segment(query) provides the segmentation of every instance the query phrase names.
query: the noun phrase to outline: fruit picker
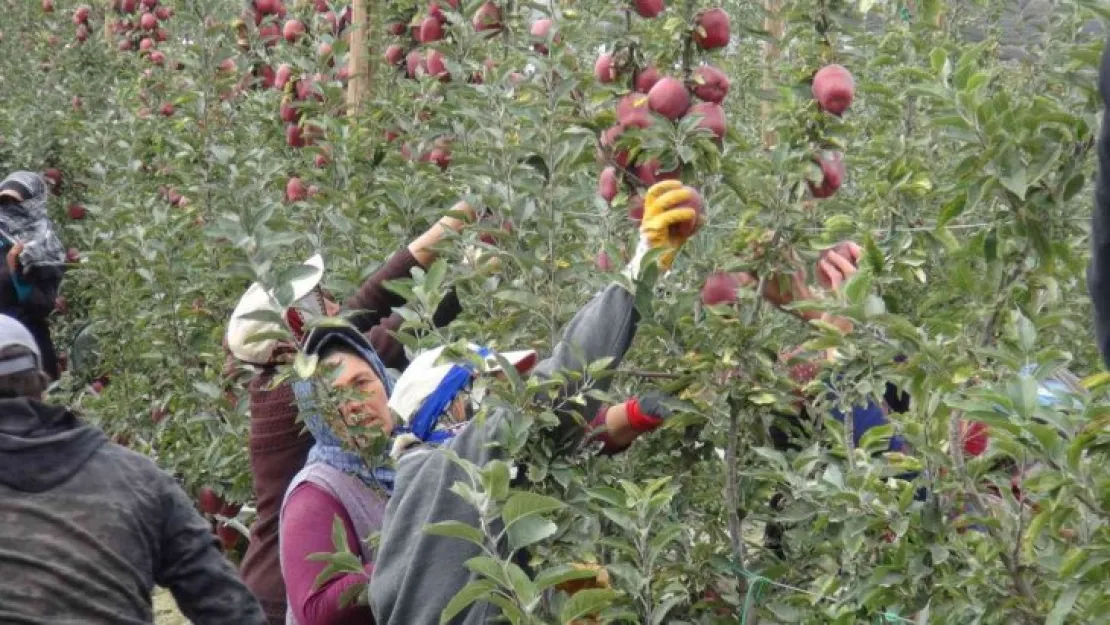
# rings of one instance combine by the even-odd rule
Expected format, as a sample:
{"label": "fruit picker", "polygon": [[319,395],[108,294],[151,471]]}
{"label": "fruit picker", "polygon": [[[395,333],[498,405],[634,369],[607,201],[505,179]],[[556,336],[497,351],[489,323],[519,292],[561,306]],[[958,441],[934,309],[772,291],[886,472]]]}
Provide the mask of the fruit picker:
{"label": "fruit picker", "polygon": [[0,249],[5,253],[6,262],[0,269],[6,275],[0,276],[0,312],[14,317],[31,331],[42,354],[44,371],[55,381],[60,374],[57,355],[50,333],[48,318],[53,311],[66,266],[66,251],[56,233],[56,229],[47,212],[48,186],[42,175],[26,171],[19,171],[11,174],[0,183]]}
{"label": "fruit picker", "polygon": [[[558,442],[584,438],[592,431],[578,425],[582,419],[604,427],[608,440],[603,442],[612,452],[629,443],[639,434],[657,428],[667,417],[663,398],[649,394],[604,410],[605,419],[585,417],[599,414],[599,402],[591,397],[581,409],[561,400],[579,394],[588,364],[607,358],[609,370],[619,365],[632,343],[640,317],[635,305],[635,295],[623,282],[607,285],[570,320],[552,354],[540,362],[532,350],[500,353],[488,348],[468,345],[465,359],[441,363],[446,347],[418,356],[396,383],[389,406],[406,428],[392,447],[397,460],[394,487],[383,522],[369,594],[378,625],[436,622],[452,598],[473,579],[464,562],[482,553],[480,547],[467,541],[413,530],[433,522],[456,521],[476,527],[480,524],[478,511],[448,489],[467,474],[452,458],[453,454],[480,467],[504,454],[495,444],[507,434],[518,416],[510,406],[489,406],[481,420],[471,421],[465,417],[483,410],[482,402],[467,391],[475,377],[503,374],[505,367],[514,367],[518,373],[552,381],[559,372],[569,373],[552,404],[560,424],[543,434]],[[643,279],[649,258],[664,272],[669,269],[679,249],[696,229],[699,214],[691,207],[700,199],[695,191],[672,180],[650,187],[645,197],[645,210],[636,251],[624,273],[635,285]],[[499,615],[497,606],[480,601],[462,610],[453,623],[485,623]],[[595,388],[603,390],[608,384],[602,381]]]}

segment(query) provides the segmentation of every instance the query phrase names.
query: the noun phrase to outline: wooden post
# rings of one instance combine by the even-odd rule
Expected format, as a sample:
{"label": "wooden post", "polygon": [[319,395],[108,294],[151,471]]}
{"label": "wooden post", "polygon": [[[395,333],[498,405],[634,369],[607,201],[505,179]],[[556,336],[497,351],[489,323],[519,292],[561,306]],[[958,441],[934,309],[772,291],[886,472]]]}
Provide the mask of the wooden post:
{"label": "wooden post", "polygon": [[367,95],[371,78],[368,57],[370,50],[369,38],[370,22],[367,4],[368,0],[352,0],[352,27],[349,43],[349,78],[347,100],[349,115],[354,116],[358,114]]}
{"label": "wooden post", "polygon": [[104,4],[103,29],[103,36],[106,44],[111,48],[115,48],[113,36],[113,24],[118,18],[115,12],[112,0],[105,0]]}
{"label": "wooden post", "polygon": [[[782,0],[764,0],[764,7],[767,13],[763,26],[772,38],[764,43],[763,52],[764,70],[762,88],[766,91],[774,88],[774,74],[773,69],[781,56],[781,52],[777,46],[777,42],[784,36],[784,22],[777,18],[781,9]],[[773,148],[777,142],[777,133],[768,127],[771,115],[772,103],[764,101],[761,106],[761,115],[763,127],[763,147],[769,150]]]}

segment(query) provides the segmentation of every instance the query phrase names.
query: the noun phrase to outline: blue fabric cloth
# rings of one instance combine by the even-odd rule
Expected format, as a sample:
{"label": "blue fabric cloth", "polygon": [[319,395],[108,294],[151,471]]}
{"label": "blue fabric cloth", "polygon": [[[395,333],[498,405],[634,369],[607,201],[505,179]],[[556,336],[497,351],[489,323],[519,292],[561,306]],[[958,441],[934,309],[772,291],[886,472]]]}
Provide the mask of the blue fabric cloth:
{"label": "blue fabric cloth", "polygon": [[[458,429],[437,430],[438,421],[461,391],[468,389],[473,379],[475,369],[472,363],[462,362],[454,365],[424,402],[413,417],[410,432],[426,443],[442,444],[456,435]],[[489,348],[477,346],[473,350],[484,358],[489,358],[494,354]]]}
{"label": "blue fabric cloth", "polygon": [[10,275],[16,293],[17,299],[20,303],[26,302],[30,297],[33,291],[33,289],[31,285],[23,281],[21,277],[16,272],[12,272]]}
{"label": "blue fabric cloth", "polygon": [[[393,492],[395,473],[393,469],[379,466],[371,468],[359,454],[348,451],[325,419],[316,408],[316,401],[313,382],[309,380],[299,380],[292,384],[300,413],[308,430],[314,438],[315,442],[309,453],[306,464],[323,463],[355,476],[368,485],[382,487],[389,495]],[[355,352],[369,364],[381,380],[388,396],[392,394],[394,381],[376,353],[361,346],[351,345]]]}

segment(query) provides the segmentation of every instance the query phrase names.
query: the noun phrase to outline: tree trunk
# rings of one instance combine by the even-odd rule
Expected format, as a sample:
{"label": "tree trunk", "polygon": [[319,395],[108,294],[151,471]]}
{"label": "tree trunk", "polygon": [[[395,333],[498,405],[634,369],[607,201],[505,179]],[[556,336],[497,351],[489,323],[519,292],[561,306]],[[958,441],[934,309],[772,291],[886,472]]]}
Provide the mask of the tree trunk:
{"label": "tree trunk", "polygon": [[[781,52],[777,46],[777,42],[782,38],[784,31],[784,22],[777,17],[781,9],[782,0],[764,0],[764,7],[767,13],[764,23],[764,28],[769,34],[771,39],[764,43],[763,51],[764,69],[762,88],[770,91],[774,86],[773,68],[781,56]],[[773,148],[777,142],[777,133],[769,126],[772,109],[772,103],[764,101],[761,105],[761,116],[763,128],[763,147],[769,150]]]}
{"label": "tree trunk", "polygon": [[352,0],[352,29],[350,34],[349,55],[349,79],[347,99],[349,116],[357,116],[368,94],[371,76],[368,60],[370,49],[369,35],[370,31],[370,15],[368,9],[369,0]]}

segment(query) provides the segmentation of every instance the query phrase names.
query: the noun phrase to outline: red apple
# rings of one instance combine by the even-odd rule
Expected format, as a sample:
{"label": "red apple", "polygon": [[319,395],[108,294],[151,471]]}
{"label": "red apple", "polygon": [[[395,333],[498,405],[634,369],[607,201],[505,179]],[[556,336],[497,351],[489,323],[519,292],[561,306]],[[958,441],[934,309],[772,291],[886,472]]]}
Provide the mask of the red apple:
{"label": "red apple", "polygon": [[607,84],[614,82],[617,77],[617,73],[612,54],[605,53],[600,55],[595,63],[594,72],[595,76],[600,83]]}
{"label": "red apple", "polygon": [[704,101],[720,104],[727,95],[730,87],[730,82],[727,76],[720,70],[712,66],[704,65],[697,68],[694,73],[694,95]]}
{"label": "red apple", "polygon": [[472,25],[477,32],[482,32],[489,31],[494,33],[500,31],[502,27],[500,9],[494,2],[487,0],[476,11],[472,19]]}
{"label": "red apple", "polygon": [[623,124],[619,124],[604,131],[600,139],[600,143],[603,148],[609,148],[612,152],[612,159],[615,165],[621,169],[627,168],[629,160],[629,151],[622,149],[617,149],[618,141],[626,128]]}
{"label": "red apple", "polygon": [[73,17],[73,22],[75,25],[79,25],[87,23],[90,13],[90,7],[82,5],[75,10]]}
{"label": "red apple", "polygon": [[284,89],[289,82],[292,76],[292,68],[288,63],[284,63],[279,66],[274,77],[274,87],[278,89]]}
{"label": "red apple", "polygon": [[395,44],[391,44],[386,48],[384,56],[388,64],[398,66],[405,57],[405,52],[402,46]]}
{"label": "red apple", "polygon": [[448,81],[450,77],[446,67],[442,53],[437,50],[432,49],[428,50],[425,62],[425,68],[428,74],[439,79],[444,82]]}
{"label": "red apple", "polygon": [[275,88],[276,82],[276,74],[272,67],[267,64],[263,64],[256,69],[256,75],[261,79],[261,86],[265,89]]}
{"label": "red apple", "polygon": [[[387,31],[391,34],[397,36],[403,35],[407,29],[407,25],[402,22],[398,21],[396,22],[392,22],[387,25]],[[336,18],[333,12],[331,15],[333,26]]]}
{"label": "red apple", "polygon": [[141,6],[145,9],[149,11],[155,8],[158,4],[158,0],[141,0]]}
{"label": "red apple", "polygon": [[698,191],[689,187],[683,187],[692,191],[692,197],[688,202],[675,208],[692,208],[695,212],[697,216],[693,221],[688,221],[670,226],[672,235],[688,238],[698,231],[702,223],[704,214],[703,201]]}
{"label": "red apple", "polygon": [[[551,34],[553,29],[553,23],[551,19],[546,18],[535,21],[531,26],[530,31],[531,36],[534,40],[538,40],[533,46],[535,50],[541,54],[548,54],[549,51],[545,43]],[[551,40],[553,43],[557,41],[557,36]]]}
{"label": "red apple", "polygon": [[431,16],[427,16],[420,24],[417,40],[422,43],[429,43],[443,39],[443,32],[442,23],[437,19]]}
{"label": "red apple", "polygon": [[217,535],[225,552],[229,552],[233,550],[241,540],[242,536],[237,529],[230,525],[222,522],[217,529]]}
{"label": "red apple", "polygon": [[54,4],[53,0],[42,0],[41,5],[43,12],[48,13],[54,13]]}
{"label": "red apple", "polygon": [[275,45],[282,35],[281,29],[275,24],[267,24],[258,29],[259,35],[264,44],[269,47]]}
{"label": "red apple", "polygon": [[634,0],[634,9],[639,16],[646,18],[654,18],[664,11],[665,8],[663,0]]}
{"label": "red apple", "polygon": [[636,74],[634,80],[634,89],[638,92],[647,94],[658,81],[660,77],[657,69],[653,67],[647,67]]}
{"label": "red apple", "polygon": [[158,20],[156,16],[149,13],[141,15],[139,22],[140,28],[144,30],[155,30],[158,25]]}
{"label": "red apple", "polygon": [[201,488],[198,492],[197,501],[199,509],[202,513],[211,515],[218,514],[225,502],[212,488],[207,486]]}
{"label": "red apple", "polygon": [[742,285],[741,281],[737,274],[717,271],[709,275],[706,280],[700,294],[702,303],[707,306],[715,306],[721,304],[731,304],[737,300],[739,290]]}
{"label": "red apple", "polygon": [[47,183],[52,193],[57,194],[61,187],[63,179],[61,171],[56,168],[48,168],[43,172],[43,176]]}
{"label": "red apple", "polygon": [[220,63],[217,67],[217,71],[222,74],[229,75],[235,73],[237,66],[233,58],[228,58],[220,62]]}
{"label": "red apple", "polygon": [[630,219],[638,222],[642,220],[644,212],[644,198],[638,194],[633,196],[629,200],[629,205],[628,212]]}
{"label": "red apple", "polygon": [[287,42],[294,43],[306,32],[306,26],[299,20],[293,19],[286,22],[285,23],[282,29],[282,35]]}
{"label": "red apple", "polygon": [[634,93],[623,96],[618,102],[616,112],[617,121],[622,124],[628,124],[634,121],[645,120],[650,124],[651,120],[649,103],[649,99],[646,95],[638,93]]}
{"label": "red apple", "polygon": [[[144,51],[153,49],[155,45],[155,41],[151,38],[143,38],[139,44],[139,50]],[[129,49],[130,46],[130,41],[127,41]],[[123,49],[127,49],[127,48],[120,48]]]}
{"label": "red apple", "polygon": [[419,50],[411,50],[406,56],[406,65],[407,75],[411,78],[417,78],[422,71],[427,72],[426,67],[425,54]]}
{"label": "red apple", "polygon": [[137,0],[121,0],[120,5],[120,11],[126,14],[134,13],[136,11],[138,4]]}
{"label": "red apple", "polygon": [[327,166],[330,160],[329,156],[324,152],[320,152],[315,155],[314,160],[314,166],[318,168],[323,168]]}
{"label": "red apple", "polygon": [[83,220],[87,214],[86,208],[82,205],[78,203],[71,203],[67,208],[67,214],[71,220]]}
{"label": "red apple", "polygon": [[963,437],[963,447],[966,454],[976,457],[982,455],[986,449],[989,442],[989,430],[988,426],[980,422],[972,422],[968,424]]}
{"label": "red apple", "polygon": [[600,271],[607,272],[612,271],[612,262],[607,252],[603,250],[596,255],[595,264]]}
{"label": "red apple", "polygon": [[233,518],[237,517],[242,508],[241,504],[234,502],[229,502],[224,504],[219,512],[220,515],[229,518]]}
{"label": "red apple", "polygon": [[427,159],[422,159],[435,164],[440,167],[441,171],[447,169],[451,162],[451,152],[449,147],[435,147],[425,155]]}
{"label": "red apple", "polygon": [[651,109],[657,113],[671,120],[677,119],[686,113],[690,104],[689,94],[681,80],[673,77],[666,77],[659,80],[651,89],[648,94],[648,102]]}
{"label": "red apple", "polygon": [[298,148],[306,146],[306,144],[303,132],[300,126],[295,123],[291,123],[286,126],[286,141],[289,146]]}
{"label": "red apple", "polygon": [[164,29],[160,28],[156,29],[154,37],[157,42],[165,42],[168,38],[168,32]]}
{"label": "red apple", "polygon": [[77,26],[76,33],[75,37],[77,41],[82,43],[86,41],[89,37],[90,33],[88,26],[85,24],[81,24]]}
{"label": "red apple", "polygon": [[721,8],[713,8],[700,12],[695,19],[694,40],[702,50],[711,50],[723,47],[729,43],[730,35],[730,19],[727,13]]}
{"label": "red apple", "polygon": [[618,193],[619,189],[619,183],[616,169],[611,166],[605,168],[600,175],[598,183],[598,195],[604,199],[607,203],[611,203]]}
{"label": "red apple", "polygon": [[172,15],[172,10],[167,7],[160,7],[153,12],[160,21],[167,21]]}
{"label": "red apple", "polygon": [[649,158],[638,164],[634,168],[634,175],[636,180],[643,186],[648,187],[654,184],[660,180],[659,173],[661,165],[660,161],[655,158]]}
{"label": "red apple", "polygon": [[812,85],[812,92],[821,109],[839,117],[849,108],[853,100],[854,92],[854,79],[851,73],[841,65],[831,64],[822,68],[815,74]]}
{"label": "red apple", "polygon": [[287,182],[285,193],[286,202],[295,202],[304,200],[307,196],[307,191],[305,185],[299,177],[291,177]]}
{"label": "red apple", "polygon": [[815,198],[822,199],[830,197],[835,194],[842,184],[846,174],[846,168],[843,162],[843,155],[839,152],[831,152],[821,155],[815,156],[814,159],[820,168],[823,176],[819,185],[809,180],[808,184],[811,193]]}
{"label": "red apple", "polygon": [[317,56],[327,60],[329,66],[334,66],[334,58],[332,58],[333,48],[332,44],[325,42],[319,42],[317,49]]}
{"label": "red apple", "polygon": [[715,135],[717,139],[722,139],[726,131],[727,124],[723,108],[718,104],[710,102],[703,102],[693,106],[688,113],[691,115],[697,115],[701,117],[697,126],[699,128],[705,128],[711,131]]}
{"label": "red apple", "polygon": [[166,117],[170,117],[174,115],[175,109],[173,104],[169,102],[164,102],[161,106],[159,110],[160,114]]}
{"label": "red apple", "polygon": [[442,22],[447,20],[439,3],[444,2],[453,10],[457,11],[459,7],[459,0],[432,0],[428,6],[428,15]]}
{"label": "red apple", "polygon": [[164,65],[165,59],[164,53],[158,50],[153,50],[149,56],[149,60],[154,64],[160,66]]}
{"label": "red apple", "polygon": [[277,10],[278,0],[254,0],[254,6],[257,13],[263,15],[276,14]]}

